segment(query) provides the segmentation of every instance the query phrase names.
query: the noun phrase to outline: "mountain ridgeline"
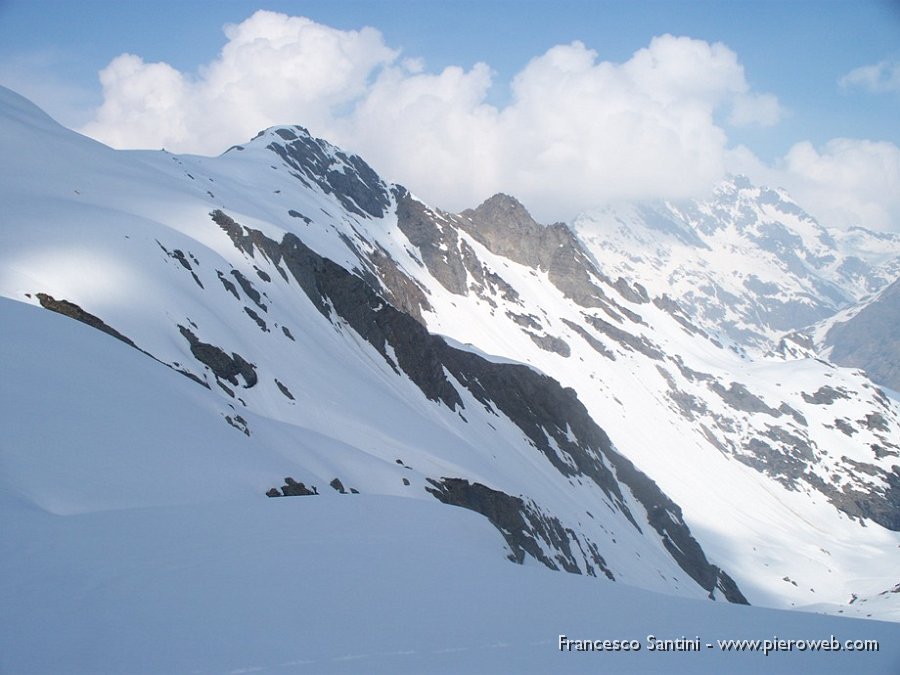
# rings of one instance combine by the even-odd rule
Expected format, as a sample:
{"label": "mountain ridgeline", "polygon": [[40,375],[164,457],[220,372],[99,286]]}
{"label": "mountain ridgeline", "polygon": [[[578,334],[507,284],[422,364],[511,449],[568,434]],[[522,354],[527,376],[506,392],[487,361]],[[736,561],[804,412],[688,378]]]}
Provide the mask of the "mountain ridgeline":
{"label": "mountain ridgeline", "polygon": [[[844,607],[846,597],[857,596],[852,612],[874,606],[890,616],[900,554],[900,408],[862,372],[820,359],[811,340],[761,356],[785,333],[796,332],[873,293],[890,303],[894,239],[870,256],[873,234],[844,239],[820,226],[784,194],[730,178],[709,202],[621,206],[585,215],[572,224],[541,225],[515,198],[501,193],[458,215],[426,205],[401,185],[385,183],[367,163],[296,126],[273,128],[215,158],[113,151],[57,126],[23,101],[7,93],[3,156],[20,158],[4,194],[12,219],[5,235],[1,295],[70,317],[96,330],[96,340],[120,340],[187,388],[198,417],[210,411],[249,470],[209,469],[220,489],[256,496],[300,496],[299,500],[354,499],[353,493],[388,495],[470,509],[497,528],[498,556],[674,594],[772,606]],[[875,309],[858,313],[869,332],[884,330],[890,319],[869,319]],[[869,550],[870,579],[859,580],[857,555]],[[59,171],[48,177],[40,160],[52,147]],[[863,343],[836,325],[833,345]],[[750,262],[729,275],[729,254]],[[198,466],[196,482],[209,480]]]}

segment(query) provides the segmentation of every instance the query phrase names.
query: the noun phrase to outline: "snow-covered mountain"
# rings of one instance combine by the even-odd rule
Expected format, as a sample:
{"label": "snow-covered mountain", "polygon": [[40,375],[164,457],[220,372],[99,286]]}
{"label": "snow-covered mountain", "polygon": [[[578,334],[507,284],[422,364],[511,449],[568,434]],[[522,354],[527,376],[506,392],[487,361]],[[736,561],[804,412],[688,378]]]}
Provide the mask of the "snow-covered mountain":
{"label": "snow-covered mountain", "polygon": [[875,382],[896,391],[900,389],[900,338],[897,333],[900,322],[900,278],[873,297],[850,307],[821,322],[798,336],[802,342],[805,334],[809,344],[819,353],[833,362],[848,367],[860,368]]}
{"label": "snow-covered mountain", "polygon": [[[67,131],[12,91],[0,90],[0,297],[4,326],[0,505],[12,527],[2,546],[0,594],[21,613],[0,649],[13,670],[52,670],[86,639],[95,649],[74,670],[119,670],[96,642],[98,634],[138,649],[135,634],[182,610],[183,568],[213,568],[223,584],[253,585],[247,570],[259,566],[267,602],[290,577],[281,555],[293,555],[316,583],[369,569],[382,602],[402,588],[380,559],[393,555],[424,563],[434,591],[416,581],[410,594],[433,605],[484,598],[489,585],[473,581],[454,594],[448,576],[476,580],[481,564],[500,580],[505,559],[596,577],[596,586],[637,587],[687,600],[656,597],[670,615],[696,614],[687,634],[715,625],[760,631],[764,614],[716,614],[707,599],[899,619],[896,569],[900,569],[900,408],[858,372],[814,360],[753,360],[733,353],[713,335],[714,318],[675,285],[603,257],[585,219],[570,227],[537,224],[518,201],[502,194],[456,216],[425,205],[399,185],[385,183],[365,162],[295,127],[275,127],[215,158],[114,150]],[[849,273],[848,255],[829,261],[804,238],[820,267],[792,277],[789,299],[823,311],[882,285],[883,266]],[[43,600],[60,585],[73,590],[65,611],[97,609],[112,620],[74,634],[64,612],[48,649],[40,649]],[[285,663],[284,627],[272,629],[272,658],[232,647],[211,669],[243,666],[248,653],[272,666]],[[772,618],[786,629],[860,632],[851,622]],[[434,653],[452,653],[453,643],[426,637],[448,625],[438,620],[410,629]],[[130,625],[113,609],[119,596],[152,604]],[[510,571],[509,588],[563,588],[533,569],[527,581]],[[432,656],[425,669],[438,671],[494,662]],[[299,651],[315,671],[353,667],[325,660],[323,647]],[[591,596],[620,608],[649,597],[633,590]],[[194,651],[186,647],[147,670],[184,670]],[[306,594],[299,589],[272,616],[304,614]],[[205,584],[185,622],[202,619],[216,579]],[[314,597],[314,611],[347,601],[338,585]],[[366,669],[395,670],[372,641]],[[890,673],[899,653],[888,651],[867,664]],[[560,666],[546,656],[523,662],[540,671]],[[239,597],[238,606],[262,612],[267,604]],[[565,617],[565,604],[547,601],[549,615]],[[592,612],[569,615],[581,631]],[[295,541],[309,536],[321,560]],[[343,533],[351,543],[336,548],[327,542]],[[147,551],[146,539],[161,542],[156,557]],[[243,622],[221,624],[224,631],[248,628]],[[796,216],[820,240],[818,225]],[[498,595],[491,612],[511,606]],[[156,606],[146,588],[164,592]],[[264,495],[319,495],[269,500]],[[419,655],[400,666],[416,671]],[[719,214],[723,232],[736,223]],[[221,537],[225,561],[214,558]],[[392,598],[405,609],[415,600]]]}
{"label": "snow-covered mountain", "polygon": [[640,279],[652,294],[675,296],[683,309],[706,331],[739,350],[751,348],[766,350],[781,334],[806,327],[876,293],[900,276],[900,236],[857,228],[847,231],[824,228],[782,190],[753,186],[746,177],[735,176],[718,186],[709,200],[698,201],[613,205],[580,216],[573,226],[600,266],[611,275]]}

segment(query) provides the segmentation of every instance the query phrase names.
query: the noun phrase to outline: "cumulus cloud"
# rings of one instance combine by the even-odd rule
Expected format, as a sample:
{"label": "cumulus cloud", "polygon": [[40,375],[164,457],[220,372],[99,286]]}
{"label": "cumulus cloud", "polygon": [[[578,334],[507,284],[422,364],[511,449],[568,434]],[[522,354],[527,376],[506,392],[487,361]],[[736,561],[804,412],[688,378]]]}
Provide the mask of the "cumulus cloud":
{"label": "cumulus cloud", "polygon": [[215,154],[254,135],[259,129],[278,124],[299,123],[327,128],[337,109],[364,94],[372,71],[395,60],[399,53],[386,47],[379,32],[368,27],[358,31],[339,31],[306,19],[261,10],[240,24],[224,26],[227,42],[217,59],[202,67],[196,76],[184,74],[164,63],[146,63],[138,56],[123,53],[99,73],[105,99],[94,119],[80,130],[84,133],[116,147],[164,147],[176,151]]}
{"label": "cumulus cloud", "polygon": [[543,222],[571,218],[579,211],[607,200],[688,197],[705,193],[727,171],[743,165],[833,210],[843,222],[885,223],[897,215],[897,204],[882,192],[898,195],[897,146],[859,141],[834,141],[821,150],[798,143],[778,166],[766,167],[744,148],[728,148],[727,128],[747,125],[768,126],[778,123],[783,111],[775,95],[751,90],[737,55],[724,44],[668,35],[658,36],[623,63],[600,60],[597,53],[581,42],[558,45],[531,60],[510,82],[511,99],[500,108],[487,103],[495,75],[484,62],[467,69],[453,66],[433,73],[422,60],[390,48],[375,28],[344,32],[303,18],[260,10],[242,23],[224,27],[227,41],[219,56],[193,73],[183,73],[164,63],[145,63],[139,56],[122,54],[101,71],[104,99],[93,120],[81,131],[117,147],[165,147],[171,151],[216,154],[253,136],[259,129],[278,124],[299,124],[363,157],[388,178],[401,182],[427,201],[451,211],[473,206],[497,190],[516,194]]}
{"label": "cumulus cloud", "polygon": [[831,140],[820,151],[807,141],[795,144],[786,155],[781,166],[783,182],[801,204],[808,205],[811,211],[822,219],[825,224],[839,226],[861,225],[873,229],[890,230],[900,221],[900,149],[892,143],[840,138]]}
{"label": "cumulus cloud", "polygon": [[857,87],[873,93],[900,92],[900,63],[883,61],[876,64],[859,67],[842,76],[839,80],[840,87],[845,90]]}
{"label": "cumulus cloud", "polygon": [[419,194],[450,209],[462,209],[500,190],[516,194],[545,220],[571,217],[581,209],[610,198],[682,197],[703,191],[724,173],[723,156],[727,137],[713,121],[715,111],[748,89],[734,54],[721,45],[663,35],[622,65],[597,60],[597,54],[579,42],[557,46],[531,61],[511,82],[512,98],[501,110],[483,103],[492,82],[489,67],[480,63],[468,71],[449,67],[439,74],[410,74],[393,67],[384,70],[353,113],[339,125],[337,137],[373,160],[388,174],[410,183]]}
{"label": "cumulus cloud", "polygon": [[809,213],[825,226],[843,228],[859,225],[874,230],[897,231],[900,223],[900,147],[890,142],[843,138],[837,138],[817,147],[807,140],[794,144],[784,156],[771,165],[765,164],[746,147],[740,146],[729,150],[726,164],[730,172],[750,176],[757,184],[782,187]]}
{"label": "cumulus cloud", "polygon": [[752,126],[769,127],[778,123],[782,116],[782,109],[776,97],[771,94],[757,94],[752,93],[739,96],[735,99],[729,121],[735,127]]}

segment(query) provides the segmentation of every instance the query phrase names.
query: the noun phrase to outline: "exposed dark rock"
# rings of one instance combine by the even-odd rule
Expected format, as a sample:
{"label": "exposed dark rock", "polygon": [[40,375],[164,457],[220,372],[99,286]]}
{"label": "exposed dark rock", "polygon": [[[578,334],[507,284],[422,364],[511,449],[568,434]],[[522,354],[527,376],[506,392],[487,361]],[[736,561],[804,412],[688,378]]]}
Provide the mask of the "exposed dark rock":
{"label": "exposed dark rock", "polygon": [[275,129],[275,133],[283,139],[287,141],[297,140],[297,135],[292,130],[285,128],[279,128]]}
{"label": "exposed dark rock", "polygon": [[880,413],[876,412],[866,414],[865,419],[860,421],[860,422],[865,424],[867,429],[872,430],[878,430],[888,432],[889,428],[886,420]]}
{"label": "exposed dark rock", "polygon": [[581,336],[593,349],[606,358],[611,360],[615,360],[615,356],[613,352],[607,348],[604,344],[592,335],[585,329],[581,326],[563,318],[562,321],[572,330]]}
{"label": "exposed dark rock", "polygon": [[[643,318],[638,314],[632,311],[620,304],[613,301],[616,312],[623,314],[627,319],[633,323],[641,325],[648,325],[643,320]],[[605,307],[603,309],[609,312],[610,310]]]}
{"label": "exposed dark rock", "polygon": [[267,311],[267,306],[262,301],[262,296],[254,287],[251,281],[244,276],[239,270],[233,269],[232,268],[231,273],[236,279],[246,295],[263,311]]}
{"label": "exposed dark rock", "polygon": [[510,302],[520,303],[519,293],[501,277],[497,273],[484,269],[484,283],[487,290],[494,295],[498,294],[504,299]]}
{"label": "exposed dark rock", "polygon": [[654,360],[664,360],[664,353],[643,336],[637,336],[621,329],[613,325],[598,317],[586,314],[583,314],[586,320],[593,328],[622,345],[627,349],[636,351]]}
{"label": "exposed dark rock", "polygon": [[524,331],[537,346],[546,351],[558,354],[566,358],[571,355],[571,350],[568,344],[561,338],[550,335],[542,335],[536,334],[530,331]]}
{"label": "exposed dark rock", "polygon": [[273,487],[266,492],[267,497],[296,496],[310,496],[319,494],[315,486],[311,486],[311,489],[306,487],[303,482],[298,482],[291,477],[284,477],[285,484],[279,489]]}
{"label": "exposed dark rock", "polygon": [[220,379],[216,378],[216,383],[230,398],[235,398],[235,394],[233,390],[224,384]]}
{"label": "exposed dark rock", "polygon": [[423,262],[433,277],[450,292],[459,295],[464,295],[467,291],[467,272],[460,253],[456,229],[447,222],[441,224],[435,213],[414,198],[402,188],[397,188],[394,193],[397,200],[397,210],[398,226],[410,243],[420,251]]}
{"label": "exposed dark rock", "polygon": [[179,249],[174,249],[171,255],[173,258],[180,262],[183,267],[189,271],[192,271],[192,268],[183,252]]}
{"label": "exposed dark rock", "polygon": [[641,304],[649,302],[649,297],[645,287],[638,283],[630,283],[622,277],[618,277],[613,286],[619,293],[622,297],[630,302],[637,304]]}
{"label": "exposed dark rock", "polygon": [[252,309],[245,306],[244,309],[245,313],[256,323],[263,332],[269,332],[266,322]]}
{"label": "exposed dark rock", "polygon": [[828,385],[823,385],[811,396],[802,391],[802,397],[804,401],[811,404],[830,405],[839,399],[845,399],[850,398],[848,394],[842,390],[836,389]]}
{"label": "exposed dark rock", "polygon": [[98,317],[84,310],[76,304],[65,300],[58,300],[47,294],[38,292],[36,295],[42,307],[76,320],[103,332],[117,339],[134,348],[138,349],[133,341],[108,325]]}
{"label": "exposed dark rock", "polygon": [[676,301],[665,294],[653,299],[653,304],[660,309],[666,312],[690,334],[708,335],[704,331],[693,324],[688,316]]}
{"label": "exposed dark rock", "polygon": [[254,321],[263,332],[269,332],[267,324],[254,310],[250,308],[245,306],[244,309],[245,313]]}
{"label": "exposed dark rock", "polygon": [[378,272],[377,277],[387,294],[391,304],[414,317],[423,325],[422,311],[432,310],[427,298],[425,290],[411,277],[404,273],[396,262],[387,251],[378,246],[368,258]]}
{"label": "exposed dark rock", "polygon": [[276,385],[284,396],[293,401],[295,398],[290,391],[287,386],[282,383],[276,378],[275,381]]}
{"label": "exposed dark rock", "polygon": [[442,339],[428,334],[425,328],[409,315],[399,311],[389,304],[361,279],[351,274],[335,263],[316,254],[292,234],[288,232],[282,242],[283,256],[286,266],[311,301],[324,316],[329,317],[330,311],[326,298],[337,313],[358,333],[375,347],[384,358],[388,360],[386,345],[391,344],[399,366],[430,400],[440,400],[453,410],[463,405],[459,396],[444,374],[435,348],[445,344]]}
{"label": "exposed dark rock", "polygon": [[473,281],[471,287],[478,292],[483,295],[485,290],[485,275],[486,269],[471,246],[465,239],[460,240],[460,249],[461,257],[464,266],[471,276]]}
{"label": "exposed dark rock", "polygon": [[440,356],[445,368],[485,406],[498,409],[519,427],[561,474],[568,476],[585,475],[598,485],[634,524],[636,524],[624,502],[618,483],[603,458],[614,452],[607,436],[593,421],[571,388],[564,388],[555,380],[524,365],[493,363],[473,353],[452,348],[441,340]]}
{"label": "exposed dark rock", "polygon": [[810,336],[804,333],[797,331],[789,333],[782,338],[782,341],[791,342],[803,349],[813,351],[815,348],[814,342]]}
{"label": "exposed dark rock", "polygon": [[846,484],[842,491],[833,490],[828,496],[834,505],[850,515],[871,520],[890,530],[900,531],[900,466],[894,465],[891,471],[883,471],[872,466],[853,462],[844,458],[846,463],[865,469],[864,474],[873,472],[884,482],[885,486],[872,489],[858,489]]}
{"label": "exposed dark rock", "polygon": [[782,427],[767,425],[767,429],[765,433],[766,437],[784,446],[788,453],[801,458],[806,461],[811,462],[815,461],[815,454],[812,445],[808,438],[803,438],[786,430]]}
{"label": "exposed dark rock", "polygon": [[303,482],[297,482],[291,477],[284,477],[285,485],[282,486],[281,491],[284,496],[305,496],[318,495],[318,492],[314,485],[310,488],[307,488]]}
{"label": "exposed dark rock", "polygon": [[691,420],[695,419],[694,413],[704,414],[708,412],[708,408],[704,402],[696,397],[680,389],[672,376],[666,369],[661,366],[657,365],[657,369],[666,381],[668,386],[667,396],[675,405],[680,414],[685,418]]}
{"label": "exposed dark rock", "polygon": [[[471,245],[464,239],[460,239],[460,249],[463,263],[471,278],[469,289],[493,308],[497,306],[495,299],[498,295],[508,302],[520,303],[520,297],[518,292],[496,272],[489,269],[478,257]],[[453,221],[455,227],[460,227],[459,216],[449,216]]]}
{"label": "exposed dark rock", "polygon": [[240,302],[240,297],[234,284],[224,276],[222,272],[217,270],[217,275],[226,290],[232,294]]}
{"label": "exposed dark rock", "polygon": [[900,452],[893,450],[888,450],[878,444],[871,444],[870,447],[875,455],[876,459],[882,459],[888,457],[900,457]]}
{"label": "exposed dark rock", "polygon": [[716,448],[722,453],[729,456],[733,451],[722,442],[708,427],[703,424],[700,425],[701,430],[708,442]]}
{"label": "exposed dark rock", "polygon": [[333,489],[342,494],[348,494],[339,478],[334,478],[329,484]]}
{"label": "exposed dark rock", "polygon": [[[469,509],[485,516],[503,535],[511,549],[510,560],[521,564],[527,554],[554,570],[562,569],[571,573],[581,574],[583,565],[588,575],[597,576],[598,570],[611,580],[615,579],[596,547],[588,543],[589,556],[576,556],[572,548],[575,543],[583,553],[578,537],[572,530],[564,528],[557,518],[545,515],[532,503],[480,484],[457,478],[443,478],[439,480],[427,479],[433,487],[426,487],[427,491],[444,503]],[[557,552],[554,558],[547,557],[539,542],[543,543]]]}
{"label": "exposed dark rock", "polygon": [[285,326],[282,326],[282,331],[284,335],[288,338],[293,341],[295,341],[295,339],[292,334],[290,330]]}
{"label": "exposed dark rock", "polygon": [[777,449],[768,443],[758,438],[751,438],[745,445],[743,454],[737,454],[736,458],[743,463],[777,480],[788,488],[794,490],[798,489],[798,480],[809,479],[810,474],[805,474],[808,468],[807,462],[802,459],[782,450]]}
{"label": "exposed dark rock", "polygon": [[680,356],[676,355],[672,360],[676,363],[682,375],[691,382],[698,381],[712,382],[715,381],[714,376],[708,373],[693,370],[684,364]]}
{"label": "exposed dark rock", "polygon": [[809,425],[805,417],[786,403],[783,402],[779,407],[778,411],[786,415],[790,415],[797,423],[805,427]]}
{"label": "exposed dark rock", "polygon": [[857,431],[848,420],[839,418],[835,420],[835,427],[847,436],[851,436],[857,432]]}
{"label": "exposed dark rock", "polygon": [[[275,131],[287,142],[283,143],[272,142],[266,147],[280,156],[285,163],[294,170],[293,175],[306,185],[314,184],[327,194],[333,194],[347,211],[364,217],[368,216],[382,218],[390,203],[388,190],[374,171],[358,156],[345,154],[325,141],[311,137],[307,130],[295,126],[293,130],[279,129]],[[294,138],[285,138],[288,133]]]}
{"label": "exposed dark rock", "polygon": [[210,368],[216,376],[238,386],[237,375],[243,377],[246,389],[252,387],[257,383],[257,376],[255,372],[255,365],[248,362],[241,356],[234,352],[229,356],[225,351],[214,345],[200,341],[191,330],[180,325],[178,327],[183,337],[189,342],[191,351],[196,359]]}
{"label": "exposed dark rock", "polygon": [[716,393],[729,406],[737,410],[753,413],[763,413],[775,417],[781,417],[781,412],[768,406],[763,400],[753,394],[742,384],[733,381],[727,390],[716,380],[708,385],[710,389]]}
{"label": "exposed dark rock", "polygon": [[521,327],[537,330],[541,330],[542,326],[539,322],[537,317],[531,314],[518,314],[507,310],[506,315]]}
{"label": "exposed dark rock", "polygon": [[227,423],[240,431],[249,437],[251,435],[248,424],[244,418],[240,415],[236,415],[232,418],[231,416],[224,416]]}
{"label": "exposed dark rock", "polygon": [[[157,239],[157,243],[169,257],[178,261],[183,268],[190,272],[191,275],[196,284],[203,290],[204,286],[188,261],[184,253],[179,249],[169,252]],[[191,254],[191,257],[197,265],[197,259]]]}
{"label": "exposed dark rock", "polygon": [[545,258],[546,252],[541,250],[540,245],[545,228],[534,220],[522,204],[512,197],[498,193],[474,209],[463,211],[460,215],[473,224],[463,227],[478,241],[492,252],[524,265],[534,268],[540,267]]}
{"label": "exposed dark rock", "polygon": [[539,225],[517,200],[507,195],[496,194],[475,209],[462,212],[458,221],[459,226],[492,252],[533,268],[547,271],[550,282],[577,304],[584,307],[600,307],[612,304],[610,300],[592,280],[592,273],[598,278],[603,278],[595,268],[575,236],[565,225],[559,223],[548,226]]}
{"label": "exposed dark rock", "polygon": [[288,211],[288,215],[294,218],[298,218],[303,220],[307,225],[311,224],[312,220],[296,210],[290,209]]}
{"label": "exposed dark rock", "polygon": [[210,214],[214,222],[229,236],[236,248],[252,258],[258,250],[274,264],[278,264],[280,257],[277,246],[273,247],[274,242],[266,237],[260,231],[242,227],[220,209],[215,209]]}

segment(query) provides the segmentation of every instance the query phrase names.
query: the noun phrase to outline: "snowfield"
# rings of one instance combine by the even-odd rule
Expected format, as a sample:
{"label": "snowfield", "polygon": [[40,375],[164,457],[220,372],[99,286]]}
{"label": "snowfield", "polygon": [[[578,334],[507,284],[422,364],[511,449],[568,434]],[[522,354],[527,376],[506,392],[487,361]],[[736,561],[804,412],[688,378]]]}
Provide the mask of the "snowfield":
{"label": "snowfield", "polygon": [[[113,150],[62,128],[20,96],[0,88],[0,569],[0,673],[452,673],[467,672],[900,673],[900,532],[890,526],[900,407],[858,371],[836,367],[809,354],[760,356],[709,330],[715,308],[705,302],[699,327],[661,296],[690,262],[679,243],[676,270],[646,258],[628,268],[618,248],[603,261],[600,215],[579,222],[592,262],[577,251],[559,267],[504,254],[472,228],[472,217],[431,210],[354,158],[294,127],[272,129],[216,158]],[[847,292],[853,300],[895,268],[861,230],[841,244],[873,265]],[[827,238],[779,192],[779,203],[761,210],[769,227],[783,208],[816,262]],[[741,279],[725,284],[722,265],[705,276],[733,292],[751,275],[772,283],[781,261],[772,251],[742,258]],[[837,261],[783,285],[791,303],[843,278]],[[757,225],[741,221],[719,233],[720,243],[750,248]],[[630,651],[560,650],[561,639],[634,643]],[[709,204],[680,224],[708,223],[717,213]],[[729,650],[719,640],[768,640]],[[878,651],[849,651],[865,640],[878,641]],[[771,326],[753,324],[755,339],[774,334]],[[580,305],[572,297],[586,288],[596,294]],[[746,328],[746,314],[731,316],[734,328]],[[735,202],[769,194],[744,190]],[[840,304],[831,295],[815,311]]]}

